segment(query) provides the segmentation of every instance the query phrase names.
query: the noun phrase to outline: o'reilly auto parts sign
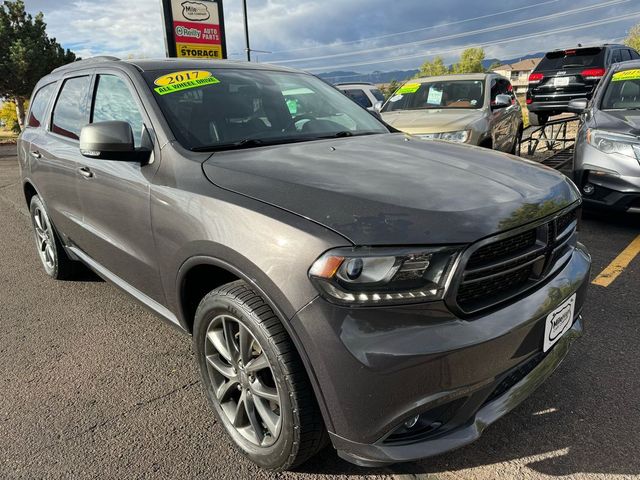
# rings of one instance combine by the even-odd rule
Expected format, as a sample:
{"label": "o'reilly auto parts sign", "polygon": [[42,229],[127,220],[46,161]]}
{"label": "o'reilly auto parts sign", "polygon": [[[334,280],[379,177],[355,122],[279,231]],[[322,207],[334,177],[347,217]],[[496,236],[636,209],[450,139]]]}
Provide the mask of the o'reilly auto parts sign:
{"label": "o'reilly auto parts sign", "polygon": [[227,57],[225,37],[222,0],[162,0],[166,39],[167,55],[171,57],[204,59],[223,59]]}

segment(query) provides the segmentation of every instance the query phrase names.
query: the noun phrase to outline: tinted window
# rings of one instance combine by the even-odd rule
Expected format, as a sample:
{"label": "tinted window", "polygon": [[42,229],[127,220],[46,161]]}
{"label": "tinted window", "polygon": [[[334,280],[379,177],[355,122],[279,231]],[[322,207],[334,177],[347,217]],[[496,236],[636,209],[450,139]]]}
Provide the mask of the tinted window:
{"label": "tinted window", "polygon": [[371,92],[376,99],[377,100],[381,102],[383,102],[385,101],[385,97],[383,93],[378,89],[372,89]]}
{"label": "tinted window", "polygon": [[491,105],[495,105],[497,95],[507,95],[513,98],[512,86],[507,80],[499,79],[492,80],[491,95]]}
{"label": "tinted window", "polygon": [[200,70],[196,71],[198,81],[189,80],[173,85],[165,83],[166,79],[173,79],[172,70],[144,72],[145,78],[178,141],[187,148],[201,150],[220,150],[257,147],[261,145],[303,142],[334,136],[363,135],[378,133],[388,133],[388,129],[373,116],[356,105],[341,92],[316,77],[304,74],[229,68],[212,70]]}
{"label": "tinted window", "polygon": [[30,108],[28,120],[28,127],[40,127],[43,121],[47,106],[55,88],[56,83],[52,83],[41,88],[35,95]]}
{"label": "tinted window", "polygon": [[594,48],[574,49],[547,53],[535,71],[548,70],[560,70],[565,68],[580,67],[600,67],[604,66],[604,49],[599,48]]}
{"label": "tinted window", "polygon": [[418,83],[410,81],[397,90],[385,105],[382,111],[433,109],[458,108],[471,109],[483,108],[484,100],[484,80],[452,80],[450,81],[435,81]]}
{"label": "tinted window", "polygon": [[132,128],[136,147],[140,147],[142,135],[144,127],[143,122],[143,118],[127,84],[119,77],[112,75],[99,75],[96,90],[94,102],[92,123],[108,121],[124,121],[129,123]]}
{"label": "tinted window", "polygon": [[345,92],[346,95],[364,108],[368,108],[372,106],[371,102],[363,90],[359,89],[353,89],[347,90]]}
{"label": "tinted window", "polygon": [[87,105],[87,98],[90,85],[90,76],[84,76],[68,79],[64,83],[61,92],[58,97],[54,110],[51,130],[55,133],[74,139],[79,139],[80,132],[83,126],[89,123],[89,115]]}
{"label": "tinted window", "polygon": [[634,50],[630,50],[632,58],[633,59],[640,59],[640,55]]}
{"label": "tinted window", "polygon": [[618,49],[617,49],[612,52],[612,63],[618,63],[622,61],[622,54],[621,56],[622,51]]}
{"label": "tinted window", "polygon": [[622,61],[627,61],[632,59],[630,50],[623,50],[622,53]]}

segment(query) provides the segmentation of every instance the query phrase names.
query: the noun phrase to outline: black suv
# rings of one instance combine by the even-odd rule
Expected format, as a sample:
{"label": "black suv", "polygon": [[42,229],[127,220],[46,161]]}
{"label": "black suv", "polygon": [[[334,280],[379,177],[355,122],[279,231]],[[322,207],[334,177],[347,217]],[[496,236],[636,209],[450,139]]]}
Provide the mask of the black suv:
{"label": "black suv", "polygon": [[529,78],[529,86],[526,97],[526,101],[529,112],[529,120],[532,125],[544,125],[551,116],[570,111],[566,108],[571,100],[582,98],[590,99],[596,86],[609,68],[611,64],[634,59],[640,59],[638,52],[631,48],[623,45],[606,44],[601,46],[577,48],[548,52]]}

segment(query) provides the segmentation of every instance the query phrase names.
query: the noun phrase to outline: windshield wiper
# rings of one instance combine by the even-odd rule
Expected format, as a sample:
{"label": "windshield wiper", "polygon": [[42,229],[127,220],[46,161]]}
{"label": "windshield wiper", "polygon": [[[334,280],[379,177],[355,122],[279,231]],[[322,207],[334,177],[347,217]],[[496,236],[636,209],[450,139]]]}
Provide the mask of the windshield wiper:
{"label": "windshield wiper", "polygon": [[208,152],[230,150],[246,148],[250,148],[265,145],[270,143],[260,139],[244,139],[239,141],[225,144],[221,144],[204,146],[200,146],[191,148],[191,151],[198,152]]}

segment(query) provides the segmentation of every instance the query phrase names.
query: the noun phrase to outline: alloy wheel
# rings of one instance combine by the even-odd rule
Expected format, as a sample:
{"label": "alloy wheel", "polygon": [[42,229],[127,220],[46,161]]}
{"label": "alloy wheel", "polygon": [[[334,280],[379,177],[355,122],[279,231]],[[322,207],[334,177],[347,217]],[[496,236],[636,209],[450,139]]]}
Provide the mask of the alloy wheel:
{"label": "alloy wheel", "polygon": [[260,344],[249,330],[238,319],[226,314],[215,317],[209,324],[205,338],[205,352],[208,373],[212,382],[213,392],[228,426],[236,431],[246,440],[255,446],[268,447],[276,442],[280,434],[282,426],[280,393],[277,387],[269,360]]}
{"label": "alloy wheel", "polygon": [[52,271],[55,267],[56,257],[56,253],[53,232],[48,218],[46,214],[40,206],[36,206],[33,211],[33,219],[36,242],[38,250],[38,253],[43,264],[48,271]]}

